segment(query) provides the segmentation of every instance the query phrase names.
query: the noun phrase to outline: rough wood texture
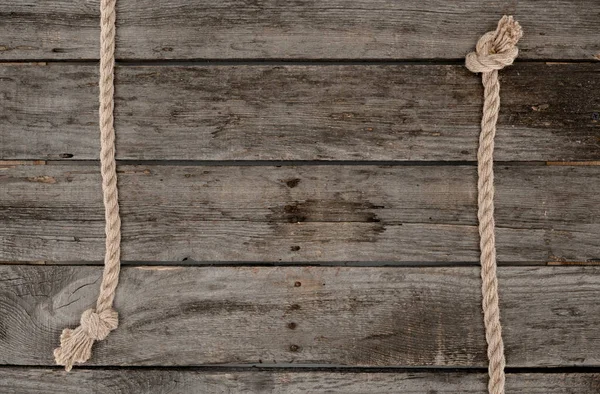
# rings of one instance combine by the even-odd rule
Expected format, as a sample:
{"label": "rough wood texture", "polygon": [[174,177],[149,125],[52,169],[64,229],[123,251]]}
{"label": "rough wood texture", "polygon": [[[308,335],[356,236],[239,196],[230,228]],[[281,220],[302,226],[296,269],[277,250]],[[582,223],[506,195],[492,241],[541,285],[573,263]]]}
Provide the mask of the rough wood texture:
{"label": "rough wood texture", "polygon": [[[130,165],[118,167],[123,233],[123,261],[152,261],[325,262],[329,261],[404,262],[477,262],[479,254],[476,215],[476,171],[474,166],[223,166]],[[97,165],[66,164],[60,165],[6,165],[0,172],[0,261],[100,261],[104,247],[104,214],[100,191],[100,177]],[[497,166],[496,212],[499,261],[508,262],[586,261],[600,258],[598,207],[600,203],[599,166]]]}
{"label": "rough wood texture", "polygon": [[[122,67],[117,70],[116,103],[117,153],[120,159],[281,160],[475,160],[483,95],[480,80],[462,66],[333,65],[323,66],[261,66]],[[502,73],[502,99],[496,155],[496,160],[599,160],[600,67],[593,64],[546,65],[537,63],[516,65]],[[47,66],[0,66],[0,140],[0,159],[74,158],[89,159],[98,157],[97,84],[96,66],[55,64]]]}
{"label": "rough wood texture", "polygon": [[[497,167],[498,254],[502,265],[499,270],[501,311],[509,367],[600,366],[600,266],[516,267],[521,264],[600,262],[600,200],[599,163],[600,78],[597,0],[498,2],[422,0],[223,0],[119,0],[117,40],[116,117],[118,159],[157,161],[119,167],[125,263],[151,261],[172,266],[127,266],[116,298],[122,327],[96,346],[90,368],[67,373],[50,366],[61,328],[76,324],[82,311],[94,303],[102,268],[79,265],[99,262],[104,252],[104,218],[97,165],[65,159],[95,160],[98,154],[97,63],[53,63],[54,60],[98,59],[98,0],[0,1],[0,60],[13,61],[0,66],[0,161],[0,194],[0,392],[15,393],[379,393],[484,393],[487,375],[444,368],[487,366],[480,305],[474,166],[470,165],[373,165],[373,161],[475,161],[482,96],[479,80],[458,63],[502,14],[514,14],[526,29],[518,64],[503,72],[502,100],[496,160],[588,163],[589,167],[547,167],[508,163]],[[600,374],[595,373],[545,373],[508,375],[508,392],[589,394],[600,392]],[[345,160],[347,165],[279,167],[256,162],[262,160]],[[331,264],[337,267],[196,267],[205,264]],[[442,367],[414,372],[353,368],[343,372],[325,368],[338,367]],[[386,267],[382,264],[472,263],[461,267]],[[293,366],[314,366],[314,370],[250,369],[249,365]],[[261,166],[214,166],[216,160],[248,160]],[[590,63],[527,63],[539,59],[550,61],[586,60]],[[62,263],[45,266],[6,264],[17,262]],[[186,164],[162,160],[205,160]],[[350,263],[380,267],[340,267]],[[230,367],[192,368],[218,364]],[[62,159],[46,166],[45,159]],[[232,61],[202,63],[203,59]],[[50,62],[25,65],[21,61]]]}
{"label": "rough wood texture", "polygon": [[[75,370],[70,373],[54,369],[26,368],[2,368],[0,372],[0,391],[13,394],[62,394],[66,393],[93,394],[101,393],[106,394],[138,393],[151,394],[221,394],[242,393],[265,394],[295,394],[316,393],[349,394],[398,393],[413,394],[480,394],[486,391],[486,374],[448,372],[440,373],[415,373],[393,372],[362,373],[346,372],[253,371],[209,372],[190,370],[99,370]],[[600,373],[551,374],[541,373],[509,374],[507,376],[507,393],[545,394],[597,394],[600,390]]]}
{"label": "rough wood texture", "polygon": [[[92,365],[143,365],[258,364],[324,364],[362,366],[456,366],[485,367],[487,363],[480,307],[480,280],[478,267],[412,268],[318,267],[125,267],[115,303],[122,319],[118,330],[96,345]],[[499,271],[501,309],[508,364],[515,367],[567,366],[600,366],[600,303],[600,267],[503,267]],[[52,353],[62,328],[77,323],[82,311],[94,302],[102,267],[34,266],[16,266],[0,265],[0,315],[2,319],[0,342],[0,363],[15,365],[52,365]]]}
{"label": "rough wood texture", "polygon": [[[404,59],[461,58],[470,51],[481,34],[494,28],[501,14],[513,14],[525,28],[526,36],[520,45],[520,59],[593,59],[600,56],[600,36],[596,0],[548,1],[533,0],[484,2],[477,0],[450,2],[442,0],[350,0],[306,0],[291,2],[276,0],[202,0],[174,0],[157,2],[153,0],[129,0],[118,3],[117,22],[117,57],[123,59],[188,59],[211,58],[236,59],[244,58],[325,59]],[[0,27],[0,59],[98,59],[98,1],[55,0],[51,2],[3,0],[0,4],[2,23]]]}

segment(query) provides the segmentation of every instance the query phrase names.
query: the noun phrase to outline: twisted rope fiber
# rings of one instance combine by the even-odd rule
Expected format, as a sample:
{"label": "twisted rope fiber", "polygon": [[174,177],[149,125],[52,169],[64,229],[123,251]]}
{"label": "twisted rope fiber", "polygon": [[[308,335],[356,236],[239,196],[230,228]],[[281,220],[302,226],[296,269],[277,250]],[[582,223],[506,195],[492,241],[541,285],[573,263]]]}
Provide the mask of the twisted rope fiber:
{"label": "twisted rope fiber", "polygon": [[490,394],[504,394],[505,378],[504,370],[505,360],[500,319],[498,295],[498,282],[496,272],[496,253],[494,227],[494,184],[493,161],[494,139],[500,104],[500,86],[498,78],[498,70],[512,64],[518,54],[517,43],[522,36],[522,28],[511,16],[505,16],[499,21],[496,31],[487,32],[481,37],[476,46],[476,51],[468,54],[466,58],[466,66],[471,72],[482,73],[482,81],[484,88],[484,102],[478,153],[478,212],[481,256],[482,300],[489,364],[488,368],[489,378],[488,389]]}
{"label": "twisted rope fiber", "polygon": [[101,141],[100,163],[101,167],[103,198],[105,209],[105,216],[106,250],[105,255],[103,277],[95,309],[87,309],[81,316],[80,324],[77,328],[63,330],[60,340],[61,346],[53,351],[56,363],[64,366],[67,371],[71,370],[74,362],[83,363],[91,357],[92,346],[94,342],[105,339],[111,331],[118,327],[118,314],[112,307],[119,278],[120,266],[120,243],[121,239],[115,156],[115,133],[113,123],[114,97],[114,67],[116,0],[101,0],[101,33],[100,40],[99,121]]}
{"label": "twisted rope fiber", "polygon": [[[466,66],[472,72],[481,72],[485,95],[478,156],[478,210],[481,256],[481,269],[484,318],[488,345],[489,371],[489,392],[493,394],[504,394],[504,371],[505,362],[499,317],[494,226],[493,150],[497,119],[500,105],[498,71],[507,65],[512,64],[518,53],[516,43],[522,35],[520,25],[509,16],[501,19],[495,32],[489,32],[483,35],[477,44],[476,51],[467,55]],[[120,270],[120,224],[115,156],[114,105],[114,65],[116,0],[101,0],[100,74],[99,85],[100,94],[99,119],[101,139],[101,150],[100,155],[103,197],[105,212],[106,249],[102,282],[95,309],[89,309],[83,312],[79,326],[74,329],[64,329],[60,339],[60,347],[54,350],[55,361],[69,372],[75,362],[83,363],[90,358],[93,342],[105,339],[118,325],[118,313],[112,308]]]}

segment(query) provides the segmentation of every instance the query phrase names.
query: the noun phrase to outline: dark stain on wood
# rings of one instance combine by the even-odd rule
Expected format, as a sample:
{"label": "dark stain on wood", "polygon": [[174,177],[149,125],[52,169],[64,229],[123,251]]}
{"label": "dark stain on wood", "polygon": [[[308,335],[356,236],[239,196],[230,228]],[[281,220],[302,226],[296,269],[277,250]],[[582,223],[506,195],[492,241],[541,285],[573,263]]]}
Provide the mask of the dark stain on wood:
{"label": "dark stain on wood", "polygon": [[293,178],[285,181],[286,185],[290,188],[294,188],[299,184],[301,180],[298,178]]}
{"label": "dark stain on wood", "polygon": [[274,207],[270,208],[272,213],[267,217],[269,221],[294,223],[305,222],[356,222],[377,223],[381,221],[377,215],[377,211],[386,207],[365,201],[349,201],[341,199],[337,200],[322,200],[308,199],[301,201],[295,201],[282,207]]}
{"label": "dark stain on wood", "polygon": [[[476,262],[478,258],[476,209],[475,168],[471,166],[419,165],[401,166],[301,166],[297,167],[237,166],[121,165],[119,169],[120,202],[123,221],[123,260],[174,262],[187,257],[194,261],[288,261],[317,263],[323,261],[406,262],[423,261]],[[496,167],[496,214],[499,260],[512,262],[583,261],[599,258],[596,217],[591,214],[599,203],[595,166],[507,166]],[[43,166],[20,164],[6,167],[0,180],[6,187],[0,188],[0,218],[6,241],[0,255],[0,261],[95,261],[103,252],[103,207],[98,188],[100,177],[96,167],[66,164]],[[58,181],[53,184],[26,181],[33,177],[52,177]],[[295,189],[289,189],[281,179],[304,179]]]}
{"label": "dark stain on wood", "polygon": [[[502,81],[503,97],[514,95],[522,98],[523,104],[529,100],[529,105],[516,106],[511,103],[504,103],[499,120],[499,125],[505,124],[507,128],[511,126],[523,127],[530,127],[548,131],[555,136],[559,134],[563,136],[568,140],[580,144],[585,151],[581,152],[582,157],[589,155],[597,155],[600,151],[598,143],[598,125],[594,123],[592,114],[600,108],[600,99],[591,95],[581,94],[582,91],[595,92],[600,91],[600,78],[594,77],[580,80],[572,75],[568,77],[561,77],[560,64],[539,65],[544,70],[538,70],[537,75],[530,70],[508,69],[503,74]],[[525,83],[531,83],[535,86],[542,84],[546,78],[553,80],[551,88],[548,88],[543,98],[533,94],[530,89],[525,88]]]}

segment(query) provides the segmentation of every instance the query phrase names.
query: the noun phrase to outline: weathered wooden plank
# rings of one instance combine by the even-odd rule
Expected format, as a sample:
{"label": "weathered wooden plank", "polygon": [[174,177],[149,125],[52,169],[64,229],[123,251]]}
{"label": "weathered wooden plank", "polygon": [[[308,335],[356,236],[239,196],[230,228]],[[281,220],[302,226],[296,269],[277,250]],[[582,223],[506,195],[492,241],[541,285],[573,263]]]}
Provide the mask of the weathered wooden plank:
{"label": "weathered wooden plank", "polygon": [[[145,370],[129,369],[105,370],[99,369],[75,370],[70,373],[55,369],[29,368],[1,368],[0,373],[0,390],[13,394],[59,394],[75,392],[81,394],[95,394],[99,392],[109,394],[134,393],[157,394],[161,393],[182,394],[229,394],[233,393],[296,394],[310,393],[363,394],[398,392],[412,394],[434,393],[479,394],[485,392],[487,375],[479,373],[459,373],[455,372],[421,373],[390,372],[364,373],[347,372],[253,371],[211,372],[192,370]],[[508,373],[506,391],[512,393],[545,394],[596,394],[600,389],[600,373],[526,373],[518,374]]]}
{"label": "weathered wooden plank", "polygon": [[[120,159],[281,160],[476,160],[482,97],[481,80],[461,66],[408,66],[386,65],[364,66],[307,66],[123,67],[117,70],[116,106],[117,152]],[[503,73],[502,100],[496,155],[497,160],[599,160],[600,110],[600,68],[594,64],[551,65],[537,63],[516,65]],[[0,67],[0,140],[0,159],[76,158],[89,159],[98,158],[97,103],[97,75],[95,66],[61,65]]]}
{"label": "weathered wooden plank", "polygon": [[[249,1],[243,0],[175,0],[158,2],[150,0],[128,0],[117,4],[117,57],[123,59],[195,59],[204,58],[315,59],[402,59],[461,58],[472,49],[482,33],[493,29],[502,14],[514,14],[524,27],[526,34],[519,46],[521,59],[592,59],[600,56],[600,41],[595,0],[577,0],[565,2],[527,0],[516,2],[505,0],[489,3],[473,0],[450,2],[439,0],[406,0],[401,2],[389,0],[305,0],[291,3],[274,0]],[[98,1],[80,0],[76,1],[30,2],[3,0],[0,4],[2,23],[0,27],[0,59],[94,59],[98,58],[99,14]]]}
{"label": "weathered wooden plank", "polygon": [[[480,302],[479,267],[378,267],[126,267],[122,273],[115,304],[121,316],[120,328],[96,345],[91,365],[138,365],[267,364],[325,364],[359,366],[453,366],[486,367],[487,361]],[[501,311],[508,366],[517,367],[568,366],[596,366],[600,364],[600,303],[600,267],[501,267],[499,274]],[[76,325],[83,310],[94,303],[102,267],[0,265],[0,314],[3,318],[0,340],[0,363],[14,365],[52,365],[52,348],[57,345],[60,331],[66,325]]]}
{"label": "weathered wooden plank", "polygon": [[[119,167],[120,198],[123,227],[123,256],[124,261],[285,262],[326,262],[339,261],[390,262],[477,262],[479,254],[476,213],[476,170],[474,166],[222,166],[128,165]],[[600,258],[598,207],[600,203],[600,166],[504,166],[496,167],[496,213],[499,261],[507,262],[587,261]],[[5,165],[0,180],[0,261],[100,261],[104,248],[104,211],[101,200],[99,171],[96,165],[65,164],[59,165]]]}

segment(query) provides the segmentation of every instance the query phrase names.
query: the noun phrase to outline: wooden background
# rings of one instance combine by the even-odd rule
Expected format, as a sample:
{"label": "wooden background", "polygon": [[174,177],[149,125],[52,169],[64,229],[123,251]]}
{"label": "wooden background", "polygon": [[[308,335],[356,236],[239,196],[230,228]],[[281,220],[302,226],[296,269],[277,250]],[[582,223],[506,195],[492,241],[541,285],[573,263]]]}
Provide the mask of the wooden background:
{"label": "wooden background", "polygon": [[92,361],[68,374],[53,364],[52,353],[63,327],[76,325],[81,312],[94,303],[102,271],[104,218],[98,163],[97,89],[99,1],[74,0],[36,1],[0,0],[0,393],[484,393],[486,389],[486,351],[481,310],[476,209],[476,155],[482,100],[481,81],[462,66],[464,57],[503,14],[514,14],[525,30],[518,62],[501,73],[502,105],[496,142],[497,224],[501,312],[506,348],[508,393],[599,393],[600,385],[600,5],[597,0],[548,1],[334,0],[118,0],[115,122],[123,232],[123,271],[116,299],[122,325],[103,342],[96,344]]}

